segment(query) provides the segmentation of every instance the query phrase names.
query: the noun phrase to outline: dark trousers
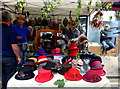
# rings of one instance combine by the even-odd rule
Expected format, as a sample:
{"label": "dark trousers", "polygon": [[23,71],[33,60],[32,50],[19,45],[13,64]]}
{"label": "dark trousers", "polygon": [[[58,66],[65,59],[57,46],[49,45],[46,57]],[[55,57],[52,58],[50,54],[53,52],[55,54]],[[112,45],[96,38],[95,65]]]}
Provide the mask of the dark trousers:
{"label": "dark trousers", "polygon": [[2,62],[2,89],[7,89],[7,84],[10,78],[15,74],[17,66],[17,61],[15,57],[2,57],[2,61],[1,59],[0,62]]}

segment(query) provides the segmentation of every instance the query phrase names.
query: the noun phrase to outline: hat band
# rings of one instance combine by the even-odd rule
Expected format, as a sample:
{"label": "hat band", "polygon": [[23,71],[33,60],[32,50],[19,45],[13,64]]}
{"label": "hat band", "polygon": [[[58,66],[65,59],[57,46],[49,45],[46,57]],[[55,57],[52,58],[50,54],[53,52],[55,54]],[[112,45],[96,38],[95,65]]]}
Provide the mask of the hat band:
{"label": "hat band", "polygon": [[84,41],[79,44],[82,44],[88,42],[88,40],[84,40]]}
{"label": "hat band", "polygon": [[39,59],[38,62],[44,61],[48,59],[44,58],[43,59]]}
{"label": "hat band", "polygon": [[65,64],[71,61],[73,59],[69,58],[65,63],[62,64]]}
{"label": "hat band", "polygon": [[103,65],[94,65],[96,66],[92,66],[92,68],[101,67]]}

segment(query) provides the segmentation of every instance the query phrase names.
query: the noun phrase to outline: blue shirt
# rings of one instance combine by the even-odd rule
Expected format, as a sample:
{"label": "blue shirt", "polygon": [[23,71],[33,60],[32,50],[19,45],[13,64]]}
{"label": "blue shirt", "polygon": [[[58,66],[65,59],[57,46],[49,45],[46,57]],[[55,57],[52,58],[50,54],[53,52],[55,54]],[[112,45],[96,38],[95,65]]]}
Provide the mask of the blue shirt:
{"label": "blue shirt", "polygon": [[[11,44],[17,44],[16,34],[14,30],[10,29],[12,28],[6,25],[7,24],[2,24],[2,29],[1,28],[0,30],[2,30],[2,54],[4,56],[15,56],[15,55],[12,48]],[[0,54],[1,54],[1,53],[0,52]]]}
{"label": "blue shirt", "polygon": [[30,32],[30,30],[25,26],[24,25],[21,29],[17,23],[16,25],[13,25],[12,27],[14,31],[15,29],[15,33],[16,31],[17,36],[21,36],[23,38],[21,39],[17,39],[18,43],[22,43],[27,42],[28,38],[27,40],[27,36]]}

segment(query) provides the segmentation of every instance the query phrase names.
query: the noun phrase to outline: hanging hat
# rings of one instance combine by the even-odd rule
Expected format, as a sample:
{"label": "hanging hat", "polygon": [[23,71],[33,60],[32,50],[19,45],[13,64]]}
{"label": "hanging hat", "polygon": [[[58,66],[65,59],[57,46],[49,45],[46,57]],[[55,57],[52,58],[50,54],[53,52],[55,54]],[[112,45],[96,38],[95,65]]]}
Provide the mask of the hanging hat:
{"label": "hanging hat", "polygon": [[37,62],[37,58],[33,57],[30,57],[27,59],[34,60],[34,64],[35,63]]}
{"label": "hanging hat", "polygon": [[102,65],[100,61],[95,61],[90,64],[91,69],[103,69],[104,65]]}
{"label": "hanging hat", "polygon": [[72,61],[72,58],[69,56],[65,56],[62,60],[62,64],[70,64],[68,63]]}
{"label": "hanging hat", "polygon": [[78,48],[77,47],[77,43],[72,43],[68,46],[70,46],[69,50],[76,49],[80,49]]}
{"label": "hanging hat", "polygon": [[42,62],[50,61],[52,60],[48,60],[46,56],[47,55],[43,55],[38,57],[38,61],[35,63],[38,64]]}
{"label": "hanging hat", "polygon": [[92,82],[93,83],[101,81],[102,78],[98,75],[97,71],[93,70],[90,70],[86,72],[87,73],[83,75],[83,80],[88,82]]}
{"label": "hanging hat", "polygon": [[53,53],[49,55],[56,55],[54,56],[62,55],[61,51],[60,53],[60,48],[55,48],[57,49],[53,49],[51,52]]}
{"label": "hanging hat", "polygon": [[81,80],[82,79],[82,75],[81,75],[79,70],[75,68],[72,68],[64,74],[64,76],[67,80],[76,81]]}
{"label": "hanging hat", "polygon": [[72,64],[64,64],[60,65],[62,66],[60,70],[58,70],[58,73],[62,75],[64,75],[64,73],[68,71],[68,70],[72,68]]}
{"label": "hanging hat", "polygon": [[46,62],[48,63],[44,66],[43,67],[44,69],[51,70],[56,70],[57,68],[57,64],[53,62]]}
{"label": "hanging hat", "polygon": [[38,74],[35,78],[35,82],[36,81],[40,83],[43,83],[51,80],[54,76],[52,73],[52,70],[47,70],[42,68],[38,70]]}

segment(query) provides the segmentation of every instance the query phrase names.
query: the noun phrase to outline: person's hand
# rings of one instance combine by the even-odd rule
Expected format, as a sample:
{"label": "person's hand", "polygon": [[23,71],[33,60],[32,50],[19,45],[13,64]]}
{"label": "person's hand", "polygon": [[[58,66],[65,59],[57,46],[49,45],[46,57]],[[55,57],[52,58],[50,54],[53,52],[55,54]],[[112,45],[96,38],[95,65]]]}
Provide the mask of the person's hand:
{"label": "person's hand", "polygon": [[22,39],[24,37],[19,36],[15,37],[18,39]]}
{"label": "person's hand", "polygon": [[23,60],[19,57],[18,59],[17,57],[18,64]]}

